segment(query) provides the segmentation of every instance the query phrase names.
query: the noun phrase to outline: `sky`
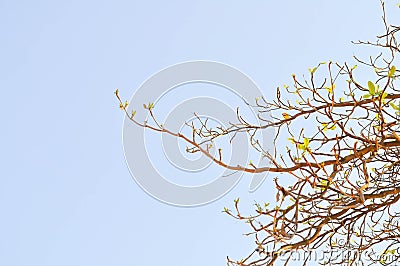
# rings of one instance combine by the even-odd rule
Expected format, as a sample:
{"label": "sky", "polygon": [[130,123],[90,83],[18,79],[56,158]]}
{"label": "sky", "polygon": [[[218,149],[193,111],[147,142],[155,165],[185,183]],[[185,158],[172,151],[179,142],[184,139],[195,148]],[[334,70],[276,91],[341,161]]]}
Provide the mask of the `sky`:
{"label": "sky", "polygon": [[[265,95],[272,96],[276,87],[290,82],[291,73],[306,74],[308,69],[322,61],[351,61],[353,54],[366,55],[360,47],[351,44],[352,40],[365,39],[372,40],[383,30],[379,1],[346,0],[330,1],[210,1],[121,1],[18,1],[0,0],[0,115],[1,123],[0,214],[0,265],[22,266],[79,265],[177,265],[181,266],[226,265],[226,255],[236,259],[246,256],[254,248],[253,239],[242,236],[250,229],[221,212],[225,206],[232,207],[234,199],[241,196],[244,212],[251,212],[254,200],[273,201],[274,193],[270,185],[272,176],[254,193],[248,193],[249,179],[245,176],[231,192],[215,202],[194,208],[184,208],[164,204],[144,192],[134,181],[126,165],[122,144],[123,115],[112,92],[118,87],[122,97],[129,99],[141,84],[152,75],[171,65],[192,60],[209,60],[228,64],[244,72],[256,82]],[[387,5],[394,9],[396,1],[388,1]],[[157,166],[161,170],[168,166],[162,164]],[[389,11],[389,20],[394,17]],[[166,99],[173,102],[174,96]]]}

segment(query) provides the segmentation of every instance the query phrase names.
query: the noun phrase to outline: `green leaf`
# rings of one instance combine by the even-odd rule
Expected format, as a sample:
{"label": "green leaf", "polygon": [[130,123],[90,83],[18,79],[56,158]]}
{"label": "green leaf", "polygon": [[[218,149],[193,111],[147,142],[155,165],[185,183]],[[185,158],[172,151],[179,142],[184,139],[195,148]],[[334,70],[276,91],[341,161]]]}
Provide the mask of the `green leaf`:
{"label": "green leaf", "polygon": [[374,95],[375,93],[375,86],[373,82],[369,81],[368,82],[368,88],[371,95]]}
{"label": "green leaf", "polygon": [[364,96],[363,94],[363,98],[369,98],[373,95],[369,94],[365,94]]}
{"label": "green leaf", "polygon": [[315,68],[308,68],[309,72],[312,74],[314,74],[317,69],[317,67],[313,67]]}
{"label": "green leaf", "polygon": [[323,127],[323,131],[327,131],[327,123],[321,123],[321,124]]}
{"label": "green leaf", "polygon": [[391,102],[390,104],[393,109],[399,111],[400,111],[400,105],[395,105],[395,104]]}
{"label": "green leaf", "polygon": [[393,77],[396,71],[396,67],[394,66],[392,66],[389,71],[388,74],[389,77]]}
{"label": "green leaf", "polygon": [[387,253],[390,254],[395,254],[396,250],[397,249],[393,249],[391,250],[387,250]]}
{"label": "green leaf", "polygon": [[375,97],[380,96],[380,95],[382,92],[382,90],[379,90],[379,85],[376,85],[375,88],[375,93],[372,95]]}
{"label": "green leaf", "polygon": [[384,92],[386,93],[383,93],[381,97],[382,101],[388,96],[388,93]]}
{"label": "green leaf", "polygon": [[304,141],[304,144],[300,144],[299,143],[298,148],[302,150],[307,150],[309,143],[310,140],[308,138],[304,138],[303,143]]}
{"label": "green leaf", "polygon": [[309,139],[308,138],[304,138],[304,146],[307,148],[309,144]]}
{"label": "green leaf", "polygon": [[336,84],[331,85],[333,86],[325,87],[325,89],[329,92],[327,93],[332,93],[336,86]]}

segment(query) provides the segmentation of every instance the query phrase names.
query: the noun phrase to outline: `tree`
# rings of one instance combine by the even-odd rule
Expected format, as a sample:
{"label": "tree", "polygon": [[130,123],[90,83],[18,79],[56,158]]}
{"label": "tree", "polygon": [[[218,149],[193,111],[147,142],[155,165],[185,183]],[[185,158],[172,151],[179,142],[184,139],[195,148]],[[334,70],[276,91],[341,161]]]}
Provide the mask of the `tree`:
{"label": "tree", "polygon": [[[400,101],[399,72],[396,68],[400,47],[396,37],[400,31],[400,27],[387,24],[384,2],[381,2],[383,11],[384,34],[377,36],[377,42],[359,41],[354,43],[372,46],[380,50],[379,54],[366,60],[354,57],[359,67],[345,63],[322,62],[310,69],[308,77],[301,80],[293,74],[293,86],[277,87],[276,98],[271,102],[262,97],[256,99],[254,104],[259,109],[259,117],[265,122],[261,126],[249,124],[238,112],[238,121],[227,128],[212,128],[198,116],[199,127],[188,123],[193,130],[193,137],[170,131],[157,122],[153,112],[154,104],[145,105],[154,123],[135,121],[135,113],[127,113],[128,102],[122,101],[116,90],[120,106],[136,125],[183,139],[190,145],[188,152],[201,152],[219,165],[232,170],[256,173],[268,171],[282,174],[294,180],[290,186],[284,186],[275,178],[277,205],[257,204],[253,215],[243,215],[239,209],[239,199],[235,201],[234,210],[223,210],[230,216],[248,223],[255,240],[254,251],[246,258],[236,261],[228,258],[228,265],[272,265],[287,252],[303,250],[328,248],[332,250],[339,248],[351,248],[352,252],[330,255],[325,258],[324,264],[352,264],[370,265],[378,263],[391,265],[400,259],[400,212],[395,209],[400,197],[400,116]],[[271,166],[241,165],[230,165],[224,161],[220,153],[214,156],[209,149],[216,139],[236,132],[246,132],[253,147],[271,162]],[[269,128],[276,128],[275,143],[287,143],[286,150],[277,150],[272,154],[263,150],[255,136],[257,132]],[[358,72],[361,68],[367,70],[371,77],[369,81],[360,81]],[[311,259],[312,253],[308,252],[304,264]],[[314,125],[305,129],[300,126],[305,123]],[[273,112],[272,118],[263,114]],[[285,262],[291,262],[289,256]]]}

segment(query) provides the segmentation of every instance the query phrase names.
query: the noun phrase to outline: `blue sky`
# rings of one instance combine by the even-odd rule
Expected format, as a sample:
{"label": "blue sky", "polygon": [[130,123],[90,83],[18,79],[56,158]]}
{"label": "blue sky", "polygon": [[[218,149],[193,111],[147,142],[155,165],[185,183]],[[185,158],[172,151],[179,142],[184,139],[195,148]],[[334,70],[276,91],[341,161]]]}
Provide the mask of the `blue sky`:
{"label": "blue sky", "polygon": [[[235,197],[241,196],[244,210],[250,211],[250,205],[256,199],[271,201],[274,196],[268,182],[252,195],[247,192],[248,179],[244,178],[232,191],[219,201],[197,208],[182,208],[166,205],[154,199],[141,190],[129,174],[124,158],[121,141],[123,116],[112,93],[118,87],[123,97],[129,98],[149,76],[170,65],[189,60],[210,60],[226,63],[239,69],[251,77],[267,95],[271,96],[277,86],[289,82],[291,73],[306,74],[307,68],[328,60],[338,61],[351,60],[352,54],[364,54],[363,50],[351,44],[350,40],[371,39],[382,30],[379,1],[246,1],[98,1],[0,1],[0,79],[1,159],[2,163],[0,178],[0,265],[31,265],[35,266],[66,265],[225,265],[226,255],[239,258],[251,252],[253,240],[241,236],[248,228],[220,213],[224,206],[232,206]],[[388,6],[394,6],[396,1],[387,1]]]}

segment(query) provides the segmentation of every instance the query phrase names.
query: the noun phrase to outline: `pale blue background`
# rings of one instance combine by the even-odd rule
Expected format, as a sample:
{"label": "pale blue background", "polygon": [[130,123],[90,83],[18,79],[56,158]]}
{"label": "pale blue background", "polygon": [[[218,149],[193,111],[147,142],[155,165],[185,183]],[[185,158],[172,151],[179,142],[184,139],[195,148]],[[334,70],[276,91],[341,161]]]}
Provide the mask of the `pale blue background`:
{"label": "pale blue background", "polygon": [[[93,265],[225,265],[226,254],[238,259],[252,251],[252,239],[241,236],[247,227],[221,213],[224,206],[232,207],[234,197],[242,196],[244,211],[256,199],[273,200],[274,194],[268,182],[254,194],[247,194],[248,179],[242,180],[237,187],[221,200],[199,208],[179,208],[163,204],[144,193],[132,179],[124,161],[121,138],[123,116],[118,107],[112,91],[118,86],[123,97],[128,98],[145,79],[159,70],[173,64],[189,60],[211,60],[227,63],[241,70],[253,78],[268,96],[272,95],[276,86],[290,82],[290,73],[306,74],[307,68],[329,59],[341,61],[350,59],[360,48],[350,44],[351,39],[373,39],[381,30],[379,2],[361,0],[319,1],[120,1],[0,1],[0,116],[1,122],[0,215],[0,265],[30,265],[34,266]],[[388,1],[388,5],[394,6],[396,1]]]}

